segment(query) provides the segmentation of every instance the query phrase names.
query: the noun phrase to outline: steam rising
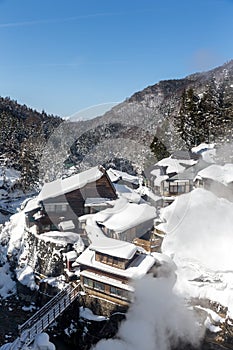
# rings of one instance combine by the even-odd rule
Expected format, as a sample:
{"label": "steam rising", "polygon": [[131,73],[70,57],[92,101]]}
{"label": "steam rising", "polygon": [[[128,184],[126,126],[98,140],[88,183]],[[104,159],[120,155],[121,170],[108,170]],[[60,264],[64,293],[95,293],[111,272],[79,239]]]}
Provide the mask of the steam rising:
{"label": "steam rising", "polygon": [[183,300],[173,293],[170,279],[160,278],[155,278],[148,276],[136,282],[135,299],[126,316],[126,320],[121,323],[118,333],[115,339],[105,340],[101,340],[94,348],[94,350],[167,350],[177,345],[181,342],[198,346],[202,336],[202,330],[195,319],[191,311],[186,308]]}

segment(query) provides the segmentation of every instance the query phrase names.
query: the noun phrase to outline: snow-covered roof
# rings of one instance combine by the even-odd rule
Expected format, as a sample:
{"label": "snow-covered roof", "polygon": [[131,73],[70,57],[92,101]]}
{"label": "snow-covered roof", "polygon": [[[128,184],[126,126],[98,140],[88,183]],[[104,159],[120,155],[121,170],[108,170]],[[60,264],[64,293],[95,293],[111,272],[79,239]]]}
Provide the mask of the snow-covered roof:
{"label": "snow-covered roof", "polygon": [[67,259],[68,260],[75,260],[77,257],[77,252],[74,250],[70,251],[66,253],[63,253],[63,254]]}
{"label": "snow-covered roof", "polygon": [[107,206],[108,204],[112,204],[115,202],[113,201],[108,198],[105,198],[97,197],[95,198],[87,198],[85,201],[85,202],[84,206],[86,207],[93,206],[91,207],[96,206],[94,207],[103,206]]}
{"label": "snow-covered roof", "polygon": [[110,168],[110,169],[107,170],[108,175],[112,182],[116,182],[120,180],[121,178],[124,181],[137,185],[139,184],[139,178],[136,176],[131,175],[125,172],[124,172]]}
{"label": "snow-covered roof", "polygon": [[184,171],[187,167],[196,164],[197,160],[189,159],[175,159],[170,157],[160,160],[157,164],[157,165],[165,167],[167,167],[166,174],[176,173],[180,173]]}
{"label": "snow-covered roof", "polygon": [[68,221],[64,221],[60,222],[58,226],[59,228],[60,229],[64,231],[69,231],[74,229],[75,227],[75,226],[72,220],[66,220]]}
{"label": "snow-covered roof", "polygon": [[114,184],[114,186],[118,195],[127,199],[128,201],[136,203],[139,203],[141,199],[141,197],[137,192],[126,185],[118,184]]}
{"label": "snow-covered roof", "polygon": [[100,322],[98,321],[108,320],[108,318],[104,316],[96,315],[92,312],[93,311],[89,309],[89,308],[81,306],[80,308],[79,306],[79,314],[80,318],[82,318],[86,319],[90,321],[95,321]]}
{"label": "snow-covered roof", "polygon": [[96,167],[90,168],[90,169],[78,174],[76,174],[67,178],[61,179],[56,180],[49,183],[45,183],[38,197],[38,201],[43,201],[47,199],[57,197],[57,196],[65,194],[75,190],[78,189],[82,188],[89,183],[94,182],[100,179],[103,175],[103,171],[97,166]]}
{"label": "snow-covered roof", "polygon": [[192,148],[192,152],[199,154],[206,151],[207,150],[214,149],[215,145],[216,144],[212,144],[203,143],[199,144],[199,145]]}
{"label": "snow-covered roof", "polygon": [[156,210],[154,207],[144,203],[142,204],[129,203],[123,198],[117,200],[115,205],[113,208],[109,208],[98,213],[94,215],[94,219],[99,223],[103,224],[105,227],[118,233],[126,231],[143,223],[153,219],[156,217]]}
{"label": "snow-covered roof", "polygon": [[42,239],[47,242],[53,242],[57,244],[70,244],[68,243],[73,244],[81,240],[81,238],[79,234],[71,232],[70,232],[50,231],[39,235],[38,236],[39,239]]}
{"label": "snow-covered roof", "polygon": [[196,179],[210,179],[226,185],[226,186],[232,182],[233,182],[233,164],[226,164],[222,166],[221,165],[213,164],[202,170],[197,174]]}
{"label": "snow-covered roof", "polygon": [[208,163],[202,159],[200,159],[196,164],[183,171],[182,173],[175,175],[170,178],[170,180],[194,180],[194,179],[197,174],[197,173],[206,168],[209,166],[209,163]]}
{"label": "snow-covered roof", "polygon": [[195,161],[199,159],[199,155],[196,155],[198,154],[191,152],[193,151],[185,150],[177,150],[173,152],[172,153],[171,158],[183,161],[184,160],[195,160]]}
{"label": "snow-covered roof", "polygon": [[161,175],[163,176],[158,176],[154,181],[154,186],[156,187],[160,187],[161,183],[170,177],[167,176],[169,175]]}
{"label": "snow-covered roof", "polygon": [[99,262],[95,260],[95,252],[88,247],[77,259],[77,261],[80,265],[84,265],[90,267],[95,268],[104,272],[106,272],[130,279],[137,279],[142,277],[147,274],[151,267],[155,264],[156,260],[152,255],[143,254],[139,254],[129,265],[125,270],[110,266],[106,264]]}
{"label": "snow-covered roof", "polygon": [[142,186],[137,190],[141,191],[139,192],[141,196],[146,196],[154,202],[157,202],[161,200],[161,197],[155,194],[151,189],[146,186]]}
{"label": "snow-covered roof", "polygon": [[201,144],[197,146],[192,148],[192,151],[196,153],[201,155],[203,160],[209,163],[215,163],[216,152],[215,145],[216,144],[212,144],[202,143]]}
{"label": "snow-covered roof", "polygon": [[25,208],[24,207],[24,212],[27,213],[34,210],[39,209],[42,207],[38,204],[38,200],[37,198],[38,197],[34,198],[28,201]]}
{"label": "snow-covered roof", "polygon": [[133,244],[128,242],[110,238],[108,237],[101,237],[96,243],[89,246],[90,250],[91,250],[105,254],[115,257],[126,259],[128,260],[132,258],[135,254],[137,250],[137,247]]}

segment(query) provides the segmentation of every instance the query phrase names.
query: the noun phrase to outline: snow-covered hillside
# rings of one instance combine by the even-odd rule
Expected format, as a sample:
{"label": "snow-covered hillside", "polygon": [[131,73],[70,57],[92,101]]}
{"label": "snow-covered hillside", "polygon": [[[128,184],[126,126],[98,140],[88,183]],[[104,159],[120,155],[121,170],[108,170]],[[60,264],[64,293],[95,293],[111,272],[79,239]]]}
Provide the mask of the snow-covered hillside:
{"label": "snow-covered hillside", "polygon": [[21,184],[21,173],[17,170],[11,167],[8,167],[4,165],[0,165],[0,224],[7,222],[12,214],[14,214],[26,198],[30,197],[32,195],[32,191],[23,192]]}

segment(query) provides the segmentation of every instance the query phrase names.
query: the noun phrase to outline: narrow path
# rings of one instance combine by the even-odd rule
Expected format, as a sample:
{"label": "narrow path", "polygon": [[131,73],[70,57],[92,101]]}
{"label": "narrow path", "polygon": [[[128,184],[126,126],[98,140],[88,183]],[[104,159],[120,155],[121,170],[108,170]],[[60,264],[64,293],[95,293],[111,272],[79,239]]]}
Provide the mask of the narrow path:
{"label": "narrow path", "polygon": [[18,327],[19,332],[19,336],[8,348],[8,350],[22,350],[26,349],[28,345],[32,343],[36,335],[42,333],[69,305],[78,297],[79,293],[79,282],[74,285],[69,285],[60,292],[55,296],[37,312],[23,324]]}

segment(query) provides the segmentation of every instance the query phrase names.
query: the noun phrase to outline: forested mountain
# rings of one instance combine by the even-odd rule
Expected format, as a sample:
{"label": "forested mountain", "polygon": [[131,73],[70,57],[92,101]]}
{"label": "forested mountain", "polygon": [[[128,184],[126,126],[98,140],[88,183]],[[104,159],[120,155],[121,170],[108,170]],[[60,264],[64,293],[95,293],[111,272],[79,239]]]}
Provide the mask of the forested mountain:
{"label": "forested mountain", "polygon": [[40,113],[30,108],[25,105],[21,105],[8,97],[4,98],[0,96],[0,154],[2,161],[6,166],[10,166],[21,171],[22,179],[22,188],[28,188],[31,183],[38,180],[38,165],[43,148],[46,141],[53,130],[60,124],[61,120],[59,117],[48,115],[44,112]]}
{"label": "forested mountain", "polygon": [[[59,117],[49,116],[45,112],[39,113],[8,98],[0,98],[0,154],[5,154],[15,168],[22,171],[23,182],[26,187],[32,182],[38,180],[38,165],[43,153],[42,160],[40,166],[41,178],[48,180],[64,175],[70,166],[76,165],[78,171],[94,165],[101,164],[115,166],[132,173],[134,169],[138,170],[170,154],[175,149],[189,149],[201,142],[214,142],[218,145],[225,143],[232,144],[233,128],[233,60],[208,72],[197,73],[182,79],[161,81],[138,92],[113,108],[104,115],[91,120],[78,122],[62,121]],[[53,138],[49,137],[55,128]],[[45,143],[49,138],[49,144]]]}
{"label": "forested mountain", "polygon": [[[96,160],[112,164],[123,164],[118,160],[125,159],[137,166],[147,165],[152,151],[158,160],[163,158],[176,149],[189,149],[201,142],[215,142],[216,144],[231,143],[233,134],[233,60],[208,72],[194,74],[182,79],[162,81],[135,94],[122,103],[118,105],[101,117],[81,124],[83,132],[73,144],[66,164],[93,165]],[[111,146],[101,147],[107,140],[111,140]],[[127,169],[127,162],[123,162]],[[118,138],[122,141],[117,142]]]}

